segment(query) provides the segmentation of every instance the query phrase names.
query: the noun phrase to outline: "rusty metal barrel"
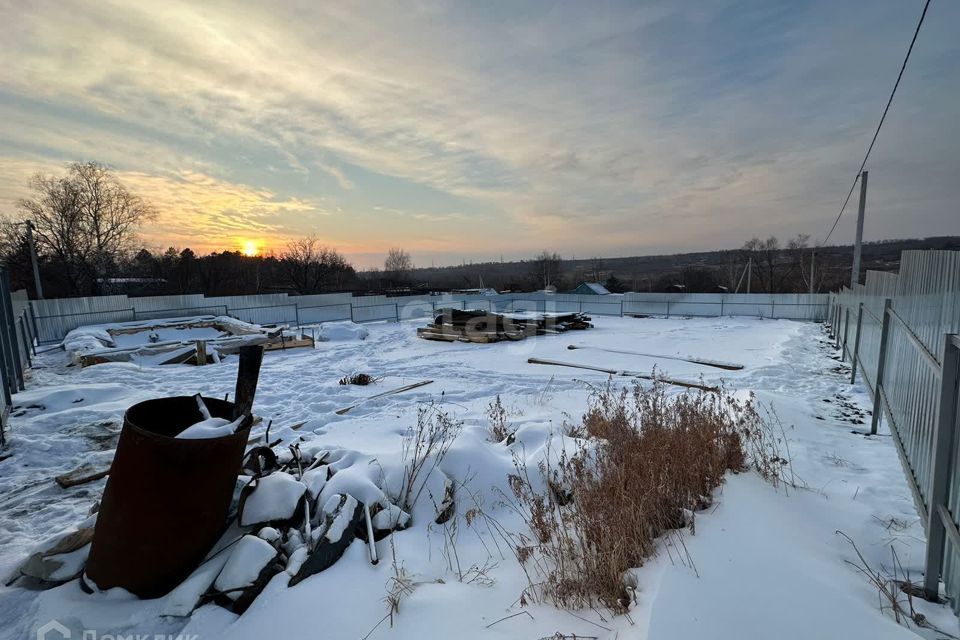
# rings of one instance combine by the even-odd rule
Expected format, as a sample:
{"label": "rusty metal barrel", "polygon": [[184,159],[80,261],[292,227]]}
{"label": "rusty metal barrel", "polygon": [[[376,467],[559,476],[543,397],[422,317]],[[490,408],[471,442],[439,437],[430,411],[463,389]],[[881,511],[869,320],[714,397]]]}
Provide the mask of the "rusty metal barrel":
{"label": "rusty metal barrel", "polygon": [[[211,439],[176,439],[176,435],[202,418],[194,396],[178,396],[142,402],[128,408],[101,504],[85,576],[101,589],[122,587],[142,598],[160,597],[170,591],[196,568],[224,531],[238,472],[249,435],[250,420],[235,434]],[[233,403],[213,398],[203,398],[211,416],[233,420],[236,409]]]}

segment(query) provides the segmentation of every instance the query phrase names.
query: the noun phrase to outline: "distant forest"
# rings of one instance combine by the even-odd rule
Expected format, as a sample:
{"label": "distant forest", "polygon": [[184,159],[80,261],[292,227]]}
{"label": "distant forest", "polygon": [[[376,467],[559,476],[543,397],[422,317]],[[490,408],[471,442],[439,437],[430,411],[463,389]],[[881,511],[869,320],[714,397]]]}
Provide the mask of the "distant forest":
{"label": "distant forest", "polygon": [[[810,252],[809,248],[772,247],[770,241],[749,242],[741,249],[683,254],[566,260],[547,252],[529,260],[477,263],[446,267],[356,271],[339,253],[304,240],[295,243],[312,251],[286,251],[278,257],[252,257],[230,251],[201,256],[188,249],[155,254],[143,249],[110,265],[106,277],[99,276],[96,282],[73,279],[57,261],[43,255],[39,263],[46,298],[98,294],[159,295],[200,292],[209,295],[237,295],[286,292],[292,294],[343,292],[396,295],[488,287],[503,291],[532,291],[549,287],[563,293],[583,282],[599,282],[612,292],[638,291],[735,292],[781,292],[808,292]],[[862,254],[862,270],[894,271],[898,268],[902,249],[960,249],[960,236],[865,243]],[[850,245],[817,248],[815,289],[819,292],[833,291],[849,283],[853,249]],[[28,247],[20,243],[5,255],[14,290],[23,288],[35,295]]]}

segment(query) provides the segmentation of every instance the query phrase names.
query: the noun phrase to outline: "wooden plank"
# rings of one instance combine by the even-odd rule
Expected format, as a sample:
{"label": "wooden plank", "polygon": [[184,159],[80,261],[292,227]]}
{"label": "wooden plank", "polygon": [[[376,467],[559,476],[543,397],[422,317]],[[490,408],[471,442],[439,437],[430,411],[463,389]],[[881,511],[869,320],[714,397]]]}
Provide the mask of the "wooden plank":
{"label": "wooden plank", "polygon": [[85,464],[67,473],[56,476],[54,479],[58,485],[64,489],[98,480],[108,475],[111,467],[97,468],[89,464]]}
{"label": "wooden plank", "polygon": [[313,348],[316,345],[312,337],[304,337],[300,339],[285,339],[282,343],[279,339],[263,344],[265,351],[283,350],[296,348],[309,347]]}
{"label": "wooden plank", "polygon": [[665,359],[683,361],[717,368],[727,370],[742,370],[744,365],[737,363],[699,358],[692,356],[675,356],[660,354],[655,354],[636,351],[588,346],[576,345],[568,345],[567,350],[590,350],[640,356],[661,359]]}
{"label": "wooden plank", "polygon": [[675,379],[629,371],[612,369],[602,367],[552,360],[536,358],[529,358],[527,363],[569,367],[597,371],[612,375],[650,380],[681,387],[690,388],[711,392],[719,392],[719,387],[704,385],[694,382]]}
{"label": "wooden plank", "polygon": [[370,396],[352,405],[339,409],[334,413],[337,415],[343,415],[368,401],[379,398],[400,393],[433,383],[433,380],[424,380],[388,391]]}

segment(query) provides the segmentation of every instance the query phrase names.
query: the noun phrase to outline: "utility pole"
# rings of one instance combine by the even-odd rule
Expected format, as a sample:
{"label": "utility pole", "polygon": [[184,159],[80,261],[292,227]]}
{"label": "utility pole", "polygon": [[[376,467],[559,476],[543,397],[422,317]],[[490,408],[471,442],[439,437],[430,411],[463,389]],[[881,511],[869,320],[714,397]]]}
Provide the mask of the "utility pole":
{"label": "utility pole", "polygon": [[746,293],[749,294],[751,291],[751,287],[752,265],[752,256],[748,259],[747,274],[747,289]]}
{"label": "utility pole", "polygon": [[30,252],[36,292],[38,299],[44,299],[38,264],[38,260],[33,232],[33,222],[27,219],[26,224],[26,235]]}
{"label": "utility pole", "polygon": [[809,291],[810,295],[815,294],[815,263],[816,251],[814,246],[811,251],[811,262],[810,266],[809,287]]}
{"label": "utility pole", "polygon": [[867,187],[868,175],[868,171],[863,170],[860,177],[861,184],[856,233],[853,256],[853,261],[851,277],[851,285],[859,284],[859,279],[861,260],[861,249],[863,232],[865,209]]}

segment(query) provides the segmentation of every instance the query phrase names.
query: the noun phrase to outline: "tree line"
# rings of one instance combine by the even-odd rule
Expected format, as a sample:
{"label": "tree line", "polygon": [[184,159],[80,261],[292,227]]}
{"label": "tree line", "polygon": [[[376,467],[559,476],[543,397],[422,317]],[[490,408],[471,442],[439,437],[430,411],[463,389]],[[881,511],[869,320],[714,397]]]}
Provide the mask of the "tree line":
{"label": "tree line", "polygon": [[[782,244],[776,237],[749,239],[740,249],[682,256],[567,260],[549,249],[528,260],[416,269],[410,254],[401,247],[388,250],[382,269],[357,270],[337,249],[325,245],[314,235],[290,241],[276,256],[247,256],[238,251],[222,251],[200,256],[189,248],[153,252],[139,245],[137,230],[158,216],[155,207],[127,189],[107,166],[94,162],[71,163],[63,176],[35,175],[29,182],[31,196],[18,202],[16,216],[0,223],[0,252],[9,270],[14,289],[25,288],[35,296],[29,237],[32,231],[38,257],[38,265],[46,298],[125,293],[147,295],[202,293],[209,295],[239,295],[275,292],[306,294],[348,291],[360,293],[403,293],[491,287],[502,291],[571,290],[582,282],[598,282],[614,293],[629,291],[740,292],[809,292],[812,249],[808,237],[800,235]],[[840,247],[817,250],[813,289],[819,292],[834,290],[849,282],[849,260]]]}
{"label": "tree line", "polygon": [[408,286],[414,266],[410,254],[400,248],[389,249],[383,269],[360,272],[336,249],[323,244],[315,235],[291,240],[276,256],[250,256],[230,250],[199,255],[190,248],[178,249],[171,247],[161,253],[138,247],[137,229],[156,218],[156,209],[144,199],[130,192],[107,166],[94,162],[72,163],[63,176],[37,174],[28,182],[32,195],[17,202],[17,217],[0,222],[0,252],[11,274],[13,289],[25,288],[35,295],[30,242],[32,232],[45,297],[63,297],[125,293],[148,295],[203,293],[209,295],[239,295],[282,291],[301,295],[330,292],[368,290]]}

